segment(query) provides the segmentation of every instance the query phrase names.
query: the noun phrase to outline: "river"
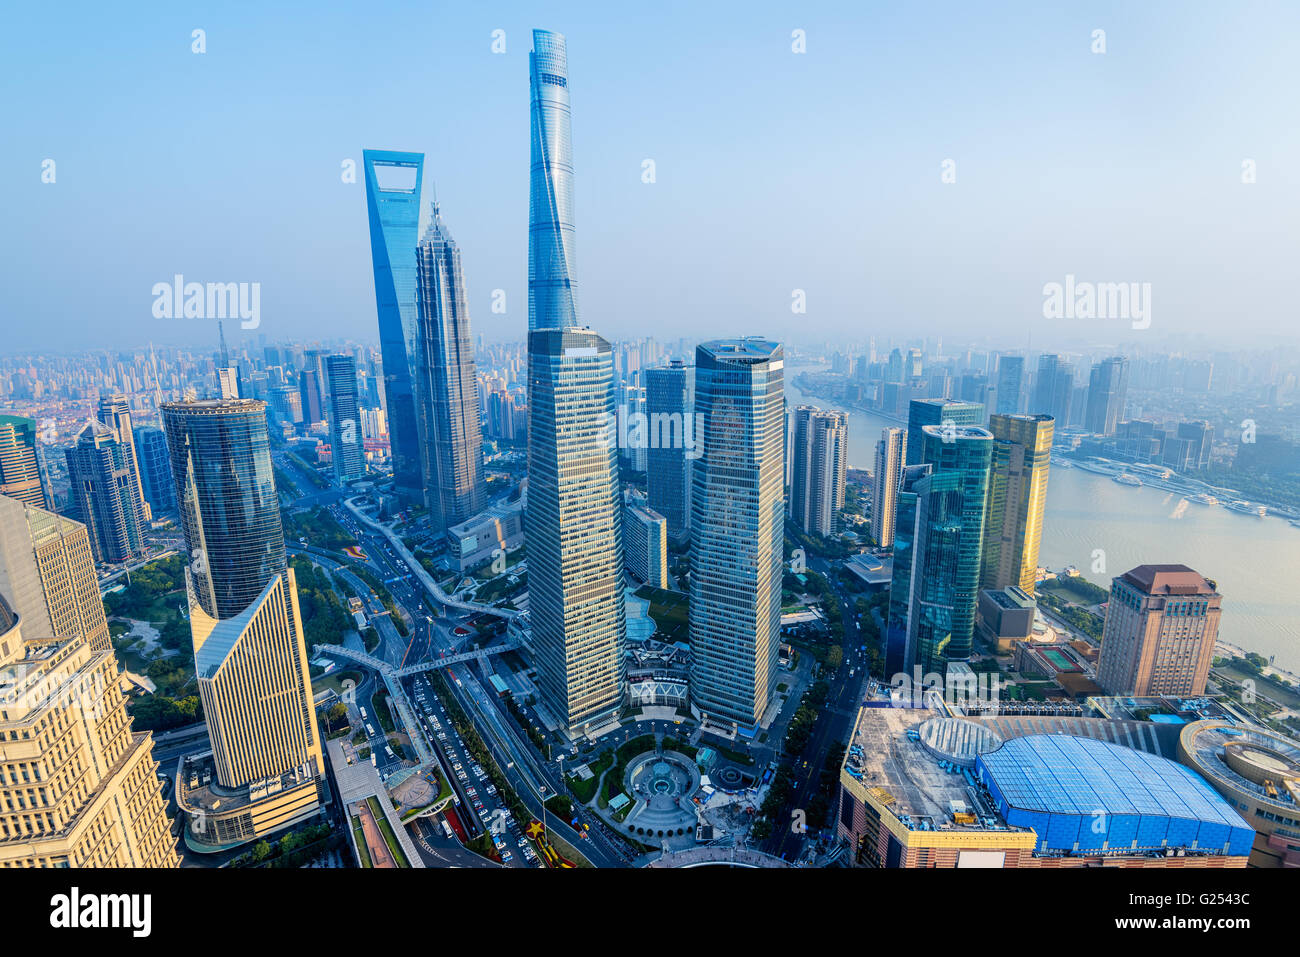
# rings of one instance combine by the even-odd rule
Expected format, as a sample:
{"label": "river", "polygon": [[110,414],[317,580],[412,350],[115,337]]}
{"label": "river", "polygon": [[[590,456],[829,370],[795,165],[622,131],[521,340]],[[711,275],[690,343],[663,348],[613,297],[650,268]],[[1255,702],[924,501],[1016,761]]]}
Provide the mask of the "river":
{"label": "river", "polygon": [[[1120,486],[1107,476],[1056,467],[1051,470],[1039,564],[1057,571],[1072,564],[1090,581],[1108,588],[1112,577],[1140,564],[1182,563],[1215,581],[1223,598],[1219,636],[1225,641],[1275,659],[1276,666],[1300,673],[1300,598],[1295,580],[1300,569],[1300,529],[1277,517],[1260,518],[1187,502],[1175,493],[1153,488]],[[793,382],[802,371],[817,371],[819,367],[788,368],[785,389],[790,408],[803,403],[849,412],[849,467],[874,470],[875,446],[883,428],[906,424],[803,394]],[[1094,572],[1094,553],[1101,549],[1101,569]]]}

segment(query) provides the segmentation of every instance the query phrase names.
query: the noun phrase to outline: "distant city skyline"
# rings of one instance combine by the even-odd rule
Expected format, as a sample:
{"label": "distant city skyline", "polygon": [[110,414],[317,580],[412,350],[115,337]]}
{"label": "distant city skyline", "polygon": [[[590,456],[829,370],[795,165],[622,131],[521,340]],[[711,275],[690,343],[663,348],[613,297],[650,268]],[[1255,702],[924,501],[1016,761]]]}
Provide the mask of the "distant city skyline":
{"label": "distant city skyline", "polygon": [[[109,10],[82,10],[81,28],[112,43],[69,49],[43,9],[20,10],[0,46],[24,89],[10,88],[9,148],[0,159],[6,190],[7,352],[40,347],[53,329],[63,343],[194,342],[207,319],[154,318],[150,289],[178,274],[197,282],[260,283],[260,326],[272,339],[372,334],[375,295],[366,246],[363,147],[417,149],[465,254],[471,311],[488,341],[523,339],[527,324],[526,103],[531,28],[544,27],[567,36],[575,75],[574,190],[584,315],[612,342],[650,327],[663,334],[762,334],[790,344],[792,330],[834,337],[906,326],[946,335],[975,330],[1019,346],[1296,339],[1282,324],[1300,195],[1292,163],[1300,138],[1283,98],[1298,76],[1289,48],[1300,10],[1280,4],[1240,8],[1102,4],[1086,11],[1028,9],[1010,20],[952,6],[938,16],[912,9],[870,13],[836,2],[809,12],[756,3],[744,15],[668,4],[652,18],[612,20],[594,6],[428,11],[409,3],[401,33],[359,39],[343,6],[319,5],[314,42],[302,44],[300,18],[284,11],[227,12],[207,18],[205,54],[190,52],[191,22],[164,8],[125,31]],[[1151,283],[1149,328],[1120,319],[1044,319],[1044,286],[1081,283]],[[473,97],[439,96],[434,123],[418,95],[453,73]],[[1106,53],[1090,50],[1096,28],[1106,29]],[[54,182],[41,182],[45,160],[54,160]],[[406,62],[403,70],[372,70],[377,62]],[[806,313],[791,312],[797,290],[806,297]],[[1166,42],[1176,13],[1180,42]]]}

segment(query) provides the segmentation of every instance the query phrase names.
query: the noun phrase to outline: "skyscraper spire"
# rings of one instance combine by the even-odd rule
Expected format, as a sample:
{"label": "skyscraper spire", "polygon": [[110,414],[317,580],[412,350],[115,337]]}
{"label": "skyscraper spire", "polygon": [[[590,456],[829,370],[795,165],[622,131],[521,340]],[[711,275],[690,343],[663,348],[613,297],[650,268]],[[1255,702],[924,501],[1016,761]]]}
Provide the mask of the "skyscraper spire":
{"label": "skyscraper spire", "polygon": [[220,351],[220,364],[223,369],[230,367],[229,356],[226,341],[224,335],[224,320],[218,318],[218,323]]}
{"label": "skyscraper spire", "polygon": [[531,125],[529,248],[529,330],[579,326],[574,259],[573,172],[566,42],[562,34],[534,29],[530,55]]}

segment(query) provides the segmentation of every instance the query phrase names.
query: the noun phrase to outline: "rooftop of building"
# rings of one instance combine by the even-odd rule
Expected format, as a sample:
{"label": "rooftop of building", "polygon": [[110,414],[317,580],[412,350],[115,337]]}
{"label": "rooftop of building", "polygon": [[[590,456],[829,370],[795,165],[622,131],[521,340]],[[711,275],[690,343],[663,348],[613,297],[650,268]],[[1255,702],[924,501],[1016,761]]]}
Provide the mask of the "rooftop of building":
{"label": "rooftop of building", "polygon": [[972,439],[987,439],[991,441],[993,437],[991,432],[981,427],[965,425],[926,425],[921,427],[923,432],[946,441],[952,441],[959,438]]}
{"label": "rooftop of building", "polygon": [[921,727],[939,714],[929,709],[863,707],[859,713],[842,770],[868,790],[877,802],[887,807],[904,826],[912,830],[1016,830],[1004,822],[976,784],[969,771],[950,762],[942,763],[921,739]]}
{"label": "rooftop of building", "polygon": [[1217,585],[1189,567],[1181,564],[1147,564],[1138,566],[1121,575],[1121,579],[1147,594],[1156,595],[1211,595],[1217,593]]}
{"label": "rooftop of building", "polygon": [[993,602],[1003,608],[1011,609],[1016,608],[1036,608],[1037,604],[1034,598],[1018,586],[1013,585],[1000,589],[988,589],[983,592]]}
{"label": "rooftop of building", "polygon": [[713,340],[702,343],[699,348],[720,360],[763,361],[775,358],[781,347],[779,343],[759,337],[741,337]]}
{"label": "rooftop of building", "polygon": [[1025,811],[1079,816],[1118,815],[1160,816],[1249,829],[1249,825],[1211,786],[1193,771],[1172,760],[1122,746],[1079,736],[1042,734],[1010,739],[977,759],[995,783],[996,790],[1009,805]]}
{"label": "rooftop of building", "polygon": [[1212,781],[1250,795],[1258,801],[1279,808],[1286,816],[1295,817],[1300,810],[1300,742],[1263,728],[1215,720],[1202,720],[1180,726],[1180,743],[1183,750],[1197,770]]}

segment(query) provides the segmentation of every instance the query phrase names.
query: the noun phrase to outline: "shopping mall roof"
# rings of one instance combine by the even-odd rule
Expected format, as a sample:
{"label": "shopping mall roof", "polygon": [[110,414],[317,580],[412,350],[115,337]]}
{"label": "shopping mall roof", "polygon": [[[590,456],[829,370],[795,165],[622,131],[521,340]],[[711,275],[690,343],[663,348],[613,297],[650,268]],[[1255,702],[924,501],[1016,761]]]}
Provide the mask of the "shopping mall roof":
{"label": "shopping mall roof", "polygon": [[1201,852],[1248,855],[1255,832],[1210,785],[1188,768],[1162,757],[1092,739],[1068,735],[1031,735],[1006,741],[999,749],[977,757],[977,773],[982,784],[988,788],[1009,824],[1033,827],[1039,835],[1039,851],[1182,849]]}

